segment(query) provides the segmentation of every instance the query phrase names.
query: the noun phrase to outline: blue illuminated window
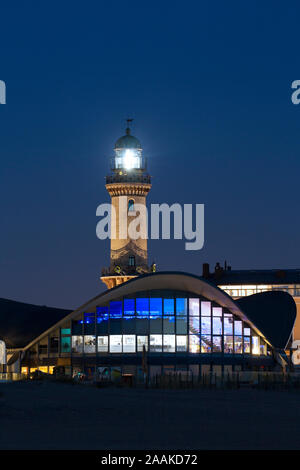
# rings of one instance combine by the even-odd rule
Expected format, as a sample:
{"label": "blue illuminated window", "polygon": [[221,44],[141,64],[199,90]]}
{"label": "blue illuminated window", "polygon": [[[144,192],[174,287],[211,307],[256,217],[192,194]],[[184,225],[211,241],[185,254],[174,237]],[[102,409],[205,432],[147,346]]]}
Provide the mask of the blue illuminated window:
{"label": "blue illuminated window", "polygon": [[149,299],[147,298],[137,298],[136,301],[136,311],[137,315],[141,317],[145,316],[149,316]]}
{"label": "blue illuminated window", "polygon": [[162,298],[150,298],[150,315],[153,316],[162,316]]}
{"label": "blue illuminated window", "polygon": [[96,307],[96,313],[99,314],[108,314],[108,306],[99,306],[101,307]]}
{"label": "blue illuminated window", "polygon": [[84,313],[84,323],[87,324],[91,324],[95,323],[95,314],[93,313]]}
{"label": "blue illuminated window", "polygon": [[97,307],[96,309],[96,313],[97,323],[100,323],[104,321],[105,320],[107,320],[109,315],[108,316],[109,311],[108,306],[103,306],[101,307]]}
{"label": "blue illuminated window", "polygon": [[177,298],[176,301],[176,315],[187,315],[187,299],[185,298]]}
{"label": "blue illuminated window", "polygon": [[111,301],[110,304],[110,317],[117,318],[123,317],[122,316],[122,301]]}
{"label": "blue illuminated window", "polygon": [[164,300],[164,315],[173,315],[175,314],[174,299],[170,299],[166,298]]}
{"label": "blue illuminated window", "polygon": [[124,316],[133,315],[135,315],[135,303],[134,299],[124,299]]}

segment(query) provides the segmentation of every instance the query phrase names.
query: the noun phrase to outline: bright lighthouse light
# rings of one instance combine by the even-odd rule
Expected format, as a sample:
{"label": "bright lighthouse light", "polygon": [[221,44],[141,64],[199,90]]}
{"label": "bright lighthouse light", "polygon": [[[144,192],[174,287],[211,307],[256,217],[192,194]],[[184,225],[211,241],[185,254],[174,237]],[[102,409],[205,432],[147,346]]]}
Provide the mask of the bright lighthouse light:
{"label": "bright lighthouse light", "polygon": [[127,169],[131,169],[136,167],[135,162],[136,164],[136,158],[135,153],[131,150],[127,149],[125,152],[124,157],[124,167]]}

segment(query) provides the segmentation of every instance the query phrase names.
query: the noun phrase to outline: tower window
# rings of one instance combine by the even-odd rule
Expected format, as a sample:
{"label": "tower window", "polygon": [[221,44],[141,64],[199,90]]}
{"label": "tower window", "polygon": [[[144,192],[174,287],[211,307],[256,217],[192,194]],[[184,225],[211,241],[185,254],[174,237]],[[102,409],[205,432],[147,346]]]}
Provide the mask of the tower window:
{"label": "tower window", "polygon": [[130,257],[129,255],[129,266],[135,266],[135,256],[131,255]]}
{"label": "tower window", "polygon": [[134,211],[134,200],[132,199],[131,198],[128,202],[128,209],[129,213],[130,211]]}

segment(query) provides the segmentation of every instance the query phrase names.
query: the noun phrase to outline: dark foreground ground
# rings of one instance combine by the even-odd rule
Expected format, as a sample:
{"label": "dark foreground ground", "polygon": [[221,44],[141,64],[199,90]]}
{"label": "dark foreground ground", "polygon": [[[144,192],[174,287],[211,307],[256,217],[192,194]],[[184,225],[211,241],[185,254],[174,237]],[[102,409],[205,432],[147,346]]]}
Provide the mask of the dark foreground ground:
{"label": "dark foreground ground", "polygon": [[283,391],[259,391],[248,389],[227,391],[115,389],[99,389],[88,386],[41,382],[0,384],[0,449],[164,449],[300,449],[300,393]]}

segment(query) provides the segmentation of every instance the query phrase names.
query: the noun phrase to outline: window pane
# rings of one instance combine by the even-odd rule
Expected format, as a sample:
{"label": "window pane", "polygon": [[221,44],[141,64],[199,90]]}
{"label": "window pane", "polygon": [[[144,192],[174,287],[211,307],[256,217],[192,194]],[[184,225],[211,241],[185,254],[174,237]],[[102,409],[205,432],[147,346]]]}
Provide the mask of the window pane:
{"label": "window pane", "polygon": [[59,348],[59,338],[58,336],[56,337],[51,336],[50,339],[50,353],[57,353]]}
{"label": "window pane", "polygon": [[87,353],[95,353],[96,351],[96,337],[93,335],[85,335],[84,338],[84,352]]}
{"label": "window pane", "polygon": [[122,334],[122,319],[120,318],[116,318],[114,317],[110,319],[110,333],[113,335],[118,335]]}
{"label": "window pane", "polygon": [[174,334],[175,332],[175,317],[173,316],[169,316],[171,317],[164,317],[163,320],[163,332],[166,333]]}
{"label": "window pane", "polygon": [[150,335],[150,352],[162,352],[162,335]]}
{"label": "window pane", "polygon": [[83,336],[72,336],[72,352],[75,353],[83,353]]}
{"label": "window pane", "polygon": [[213,316],[216,317],[222,317],[222,308],[220,307],[213,307]]}
{"label": "window pane", "polygon": [[72,334],[75,335],[81,335],[82,333],[82,321],[80,320],[73,320],[72,323]]}
{"label": "window pane", "polygon": [[136,333],[142,335],[147,335],[149,332],[149,321],[148,317],[138,317],[136,320]]}
{"label": "window pane", "polygon": [[246,336],[250,336],[250,328],[248,328],[244,326],[244,335]]}
{"label": "window pane", "polygon": [[211,336],[207,335],[201,335],[201,352],[204,353],[211,353]]}
{"label": "window pane", "polygon": [[94,324],[95,322],[95,314],[93,313],[84,313],[84,324]]}
{"label": "window pane", "polygon": [[134,265],[135,267],[135,256],[131,256],[133,255],[129,256],[129,258],[128,262],[129,266],[133,267]]}
{"label": "window pane", "polygon": [[189,333],[192,334],[199,334],[200,332],[200,321],[199,317],[189,317]]}
{"label": "window pane", "polygon": [[260,340],[260,354],[263,355],[267,355],[267,346],[265,342],[261,339]]}
{"label": "window pane", "polygon": [[211,317],[201,317],[201,334],[210,334],[211,332]]}
{"label": "window pane", "polygon": [[163,348],[164,352],[168,353],[172,353],[175,352],[175,335],[164,335],[163,338]]}
{"label": "window pane", "polygon": [[137,315],[142,316],[149,316],[149,299],[147,298],[137,298],[136,301],[136,311]]}
{"label": "window pane", "polygon": [[189,352],[193,354],[200,353],[200,337],[197,335],[190,335],[189,338]]}
{"label": "window pane", "polygon": [[150,298],[150,315],[153,316],[162,316],[162,298]]}
{"label": "window pane", "polygon": [[105,314],[97,314],[97,333],[100,334],[107,334],[108,332],[108,328],[109,322],[108,315],[107,313]]}
{"label": "window pane", "polygon": [[242,354],[243,350],[242,345],[242,336],[235,336],[234,339],[234,352],[237,354]]}
{"label": "window pane", "polygon": [[199,299],[197,298],[190,298],[189,301],[189,315],[192,316],[199,316]]}
{"label": "window pane", "polygon": [[187,315],[187,299],[185,298],[176,298],[176,315]]}
{"label": "window pane", "polygon": [[233,335],[233,321],[232,317],[228,317],[224,315],[224,334],[227,335]]}
{"label": "window pane", "polygon": [[122,333],[125,334],[135,334],[136,332],[136,318],[132,316],[124,316],[123,319],[123,328]]}
{"label": "window pane", "polygon": [[145,350],[148,351],[148,336],[137,336],[137,350],[138,352],[142,352],[143,350],[143,346],[145,346]]}
{"label": "window pane", "polygon": [[71,333],[71,329],[69,328],[61,328],[61,335],[70,335]]}
{"label": "window pane", "polygon": [[234,334],[237,335],[242,335],[242,321],[234,321]]}
{"label": "window pane", "polygon": [[110,317],[113,317],[118,318],[122,316],[122,301],[111,301],[110,304]]}
{"label": "window pane", "polygon": [[61,352],[71,352],[71,338],[66,336],[61,338]]}
{"label": "window pane", "polygon": [[164,315],[174,315],[175,313],[174,303],[174,299],[164,299]]}
{"label": "window pane", "polygon": [[260,346],[259,337],[257,336],[252,336],[252,354],[257,355],[261,354],[260,353]]}
{"label": "window pane", "polygon": [[248,336],[244,336],[244,353],[248,353],[249,355],[250,351],[250,337]]}
{"label": "window pane", "polygon": [[222,318],[218,317],[213,317],[213,334],[221,335],[222,333]]}
{"label": "window pane", "polygon": [[222,345],[221,336],[213,336],[213,352],[219,353],[217,352],[222,352]]}
{"label": "window pane", "polygon": [[162,332],[162,318],[158,317],[152,317],[150,320],[150,333],[155,334],[161,334]]}
{"label": "window pane", "polygon": [[108,352],[108,336],[98,336],[98,352]]}
{"label": "window pane", "polygon": [[176,320],[176,333],[179,334],[187,334],[187,317],[177,317]]}
{"label": "window pane", "polygon": [[95,313],[84,313],[84,334],[87,335],[94,335],[95,333]]}
{"label": "window pane", "polygon": [[211,302],[206,301],[202,301],[201,304],[201,315],[204,316],[210,316],[211,312]]}
{"label": "window pane", "polygon": [[122,352],[122,335],[110,335],[110,352],[113,353],[118,353]]}
{"label": "window pane", "polygon": [[132,211],[136,210],[134,208],[134,200],[130,199],[128,202],[128,211]]}
{"label": "window pane", "polygon": [[102,306],[100,307],[96,307],[96,312],[97,316],[98,314],[102,316],[104,315],[108,315],[109,311],[109,310],[108,306]]}
{"label": "window pane", "polygon": [[135,335],[123,335],[123,352],[126,353],[135,353],[136,351],[135,339]]}
{"label": "window pane", "polygon": [[231,354],[233,353],[233,336],[224,336],[224,353]]}
{"label": "window pane", "polygon": [[176,348],[177,352],[186,352],[187,350],[187,335],[177,335],[176,338]]}
{"label": "window pane", "polygon": [[124,299],[124,316],[130,316],[135,315],[135,300],[133,299]]}

